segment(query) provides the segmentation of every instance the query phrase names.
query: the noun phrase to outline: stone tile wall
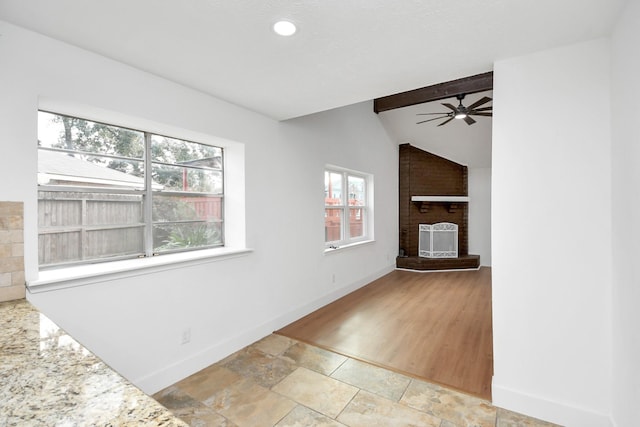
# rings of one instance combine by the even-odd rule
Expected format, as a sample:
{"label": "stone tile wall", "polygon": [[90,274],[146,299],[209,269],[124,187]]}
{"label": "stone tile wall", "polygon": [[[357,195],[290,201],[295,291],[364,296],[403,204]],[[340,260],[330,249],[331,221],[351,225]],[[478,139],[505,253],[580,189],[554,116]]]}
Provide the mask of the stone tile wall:
{"label": "stone tile wall", "polygon": [[23,202],[0,202],[0,302],[24,298],[26,293],[25,283],[24,262],[23,211]]}

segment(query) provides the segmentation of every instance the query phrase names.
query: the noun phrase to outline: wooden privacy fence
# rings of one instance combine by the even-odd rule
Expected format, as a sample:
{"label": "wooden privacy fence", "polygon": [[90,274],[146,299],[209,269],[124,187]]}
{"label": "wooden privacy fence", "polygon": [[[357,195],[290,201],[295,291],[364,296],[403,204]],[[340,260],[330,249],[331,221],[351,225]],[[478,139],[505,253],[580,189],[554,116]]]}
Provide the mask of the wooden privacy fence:
{"label": "wooden privacy fence", "polygon": [[[123,194],[103,192],[39,191],[38,205],[39,253],[39,265],[42,266],[112,257],[121,257],[141,255],[145,253],[144,199],[142,194]],[[175,225],[183,220],[206,223],[212,221],[219,223],[222,219],[222,200],[221,196],[197,197],[170,197],[154,197],[154,249],[162,245]],[[187,212],[178,209],[180,213],[175,214],[176,203],[187,208]]]}
{"label": "wooden privacy fence", "polygon": [[135,194],[119,194],[76,192],[54,192],[40,191],[38,200],[39,254],[39,262],[40,266],[91,259],[95,259],[111,256],[144,254],[143,196]]}

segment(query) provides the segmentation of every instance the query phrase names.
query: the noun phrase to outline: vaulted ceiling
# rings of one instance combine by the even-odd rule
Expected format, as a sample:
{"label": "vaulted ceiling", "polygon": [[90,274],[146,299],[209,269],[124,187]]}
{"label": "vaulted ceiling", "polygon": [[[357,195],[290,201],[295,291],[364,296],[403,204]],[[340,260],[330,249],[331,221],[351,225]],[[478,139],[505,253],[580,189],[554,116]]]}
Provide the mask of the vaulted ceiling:
{"label": "vaulted ceiling", "polygon": [[[401,1],[379,0],[188,0],[1,0],[0,19],[103,55],[280,120],[300,116],[454,79],[490,71],[495,60],[607,35],[624,0],[411,0]],[[298,32],[292,37],[277,36],[271,29],[274,22],[283,18],[291,19],[298,27]]]}
{"label": "vaulted ceiling", "polygon": [[[442,127],[437,125],[445,120],[416,124],[421,120],[425,120],[425,116],[418,116],[417,113],[446,112],[450,111],[440,103],[447,102],[457,106],[458,102],[455,97],[444,100],[434,101],[381,112],[379,116],[387,132],[393,140],[399,143],[406,142],[424,150],[472,168],[491,168],[492,119],[488,117],[474,117],[476,123],[469,126],[462,120],[453,120]],[[492,97],[492,91],[486,91],[465,96],[463,104],[469,105],[485,96]]]}

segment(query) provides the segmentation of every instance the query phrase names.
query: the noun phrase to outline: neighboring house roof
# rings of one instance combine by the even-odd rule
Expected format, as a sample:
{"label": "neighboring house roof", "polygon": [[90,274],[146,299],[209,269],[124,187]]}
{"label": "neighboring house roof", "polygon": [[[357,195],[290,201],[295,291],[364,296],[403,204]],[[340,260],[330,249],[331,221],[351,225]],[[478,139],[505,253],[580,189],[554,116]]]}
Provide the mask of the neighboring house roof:
{"label": "neighboring house roof", "polygon": [[[144,179],[113,169],[109,168],[71,156],[64,152],[59,152],[47,150],[38,150],[38,183],[43,185],[48,184],[52,184],[56,181],[66,182],[74,185],[87,186],[111,186],[133,188],[144,188]],[[153,188],[157,190],[164,188],[161,184],[154,183]]]}
{"label": "neighboring house roof", "polygon": [[218,169],[222,168],[222,157],[218,155],[216,156],[208,157],[204,158],[185,161],[177,162],[177,164],[189,166],[200,166]]}

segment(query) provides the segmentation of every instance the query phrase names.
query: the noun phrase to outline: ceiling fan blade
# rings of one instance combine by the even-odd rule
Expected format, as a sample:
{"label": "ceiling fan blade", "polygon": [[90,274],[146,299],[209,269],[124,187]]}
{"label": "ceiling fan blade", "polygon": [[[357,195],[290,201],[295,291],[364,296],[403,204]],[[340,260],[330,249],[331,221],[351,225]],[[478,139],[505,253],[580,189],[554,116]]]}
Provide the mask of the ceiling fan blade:
{"label": "ceiling fan blade", "polygon": [[442,126],[448,123],[452,120],[454,119],[453,115],[452,117],[448,117],[450,118],[437,126]]}
{"label": "ceiling fan blade", "polygon": [[442,119],[450,116],[447,115],[442,115],[444,116],[432,118],[430,119],[417,122],[416,124],[419,124],[431,121]]}
{"label": "ceiling fan blade", "polygon": [[445,112],[442,112],[438,113],[416,113],[416,115],[446,115],[450,114]]}
{"label": "ceiling fan blade", "polygon": [[471,125],[477,122],[474,119],[467,115],[467,116],[462,119],[469,125]]}
{"label": "ceiling fan blade", "polygon": [[449,103],[443,103],[441,104],[448,108],[454,111],[454,112],[458,112],[457,111],[456,107]]}
{"label": "ceiling fan blade", "polygon": [[466,108],[469,110],[474,109],[474,108],[484,104],[492,100],[493,99],[485,96],[479,100],[473,103]]}
{"label": "ceiling fan blade", "polygon": [[485,111],[492,110],[493,107],[491,106],[488,107],[476,108],[469,111]]}
{"label": "ceiling fan blade", "polygon": [[491,117],[492,117],[492,113],[490,112],[469,112],[468,115],[480,116]]}

